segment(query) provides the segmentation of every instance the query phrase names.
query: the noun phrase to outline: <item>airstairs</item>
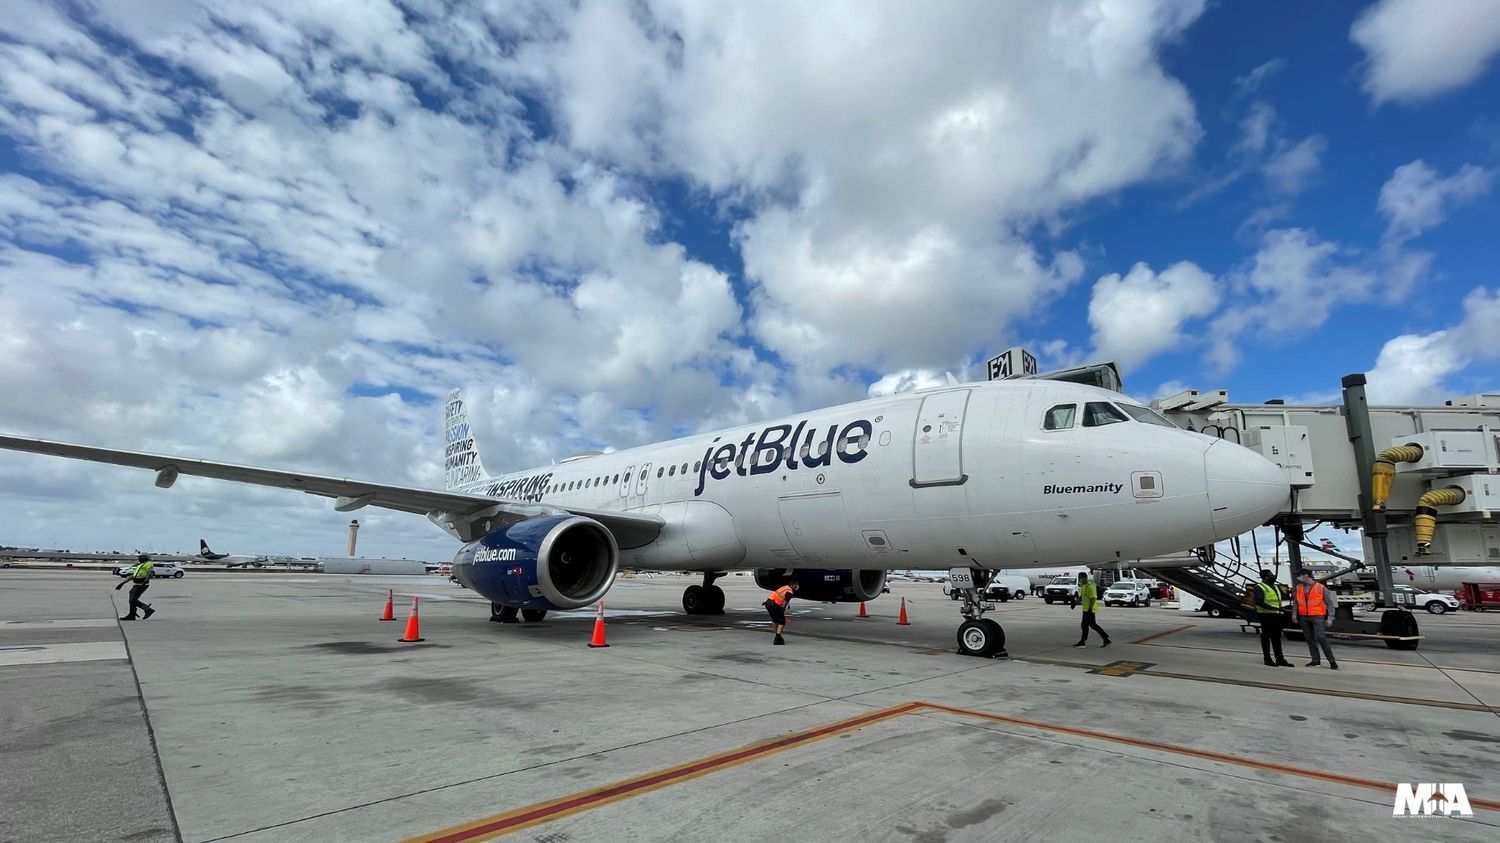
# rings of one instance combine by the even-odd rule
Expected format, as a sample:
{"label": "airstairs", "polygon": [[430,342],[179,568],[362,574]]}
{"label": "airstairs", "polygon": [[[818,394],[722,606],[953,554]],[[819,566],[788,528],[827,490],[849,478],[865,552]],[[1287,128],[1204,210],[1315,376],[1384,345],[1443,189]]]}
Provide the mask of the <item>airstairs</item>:
{"label": "airstairs", "polygon": [[1180,564],[1151,567],[1148,560],[1143,560],[1136,566],[1148,571],[1157,578],[1204,601],[1204,608],[1212,616],[1238,617],[1242,614],[1241,601],[1245,584],[1258,580],[1258,570],[1241,561],[1217,554],[1212,546],[1195,550],[1190,564]]}

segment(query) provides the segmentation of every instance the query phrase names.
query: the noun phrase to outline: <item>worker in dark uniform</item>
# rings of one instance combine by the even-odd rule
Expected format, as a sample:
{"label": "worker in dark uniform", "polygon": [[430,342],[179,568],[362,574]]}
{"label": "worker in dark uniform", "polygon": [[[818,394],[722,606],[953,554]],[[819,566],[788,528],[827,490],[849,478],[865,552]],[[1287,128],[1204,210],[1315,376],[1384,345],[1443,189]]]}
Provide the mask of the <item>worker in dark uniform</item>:
{"label": "worker in dark uniform", "polygon": [[[127,581],[133,583],[129,596],[129,610],[126,616],[121,617],[120,620],[126,620],[149,619],[154,613],[154,609],[149,605],[141,602],[140,597],[151,584],[153,564],[147,555],[141,554],[128,579],[117,585],[115,590],[119,590]],[[138,617],[138,609],[144,610],[144,615]]]}
{"label": "worker in dark uniform", "polygon": [[1073,647],[1085,647],[1090,629],[1097,631],[1103,640],[1102,647],[1109,647],[1111,639],[1105,630],[1096,623],[1096,615],[1098,602],[1096,585],[1090,581],[1086,572],[1081,572],[1078,577],[1079,592],[1076,605],[1070,607],[1081,606],[1082,611],[1081,626],[1081,640]]}
{"label": "worker in dark uniform", "polygon": [[784,585],[771,592],[764,603],[773,624],[774,638],[773,645],[784,645],[785,641],[782,634],[786,623],[785,612],[790,600],[799,587],[799,583],[794,582],[788,585]]}
{"label": "worker in dark uniform", "polygon": [[1256,618],[1260,627],[1260,639],[1265,665],[1292,667],[1295,666],[1284,658],[1282,647],[1283,617],[1281,607],[1281,594],[1275,582],[1275,574],[1269,570],[1263,568],[1260,572],[1261,582],[1257,583],[1254,593]]}

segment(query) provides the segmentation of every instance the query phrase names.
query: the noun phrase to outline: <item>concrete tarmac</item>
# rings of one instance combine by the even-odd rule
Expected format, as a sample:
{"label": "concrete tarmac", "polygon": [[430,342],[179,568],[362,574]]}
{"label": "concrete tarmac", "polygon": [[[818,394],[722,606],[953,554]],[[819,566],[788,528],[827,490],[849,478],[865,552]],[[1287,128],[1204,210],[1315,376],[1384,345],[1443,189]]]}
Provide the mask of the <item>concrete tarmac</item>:
{"label": "concrete tarmac", "polygon": [[[679,610],[685,575],[620,580],[606,598],[609,649],[587,649],[594,610],[551,614],[542,624],[490,624],[486,603],[442,579],[240,573],[158,581],[145,597],[159,609],[152,621],[110,623],[126,604],[108,573],[0,570],[0,794],[0,840],[372,841],[513,839],[557,843],[591,840],[1322,840],[1399,835],[1448,840],[1495,840],[1500,816],[1500,614],[1418,615],[1426,638],[1418,651],[1392,651],[1379,644],[1335,644],[1343,670],[1310,669],[1304,644],[1284,643],[1295,669],[1262,666],[1257,641],[1234,623],[1155,607],[1100,611],[1113,646],[1076,649],[1078,613],[1033,599],[1001,605],[1011,659],[978,660],[954,656],[958,609],[934,584],[897,583],[858,620],[855,606],[794,602],[786,647],[772,647],[760,591],[748,575],[723,578],[729,610],[720,617],[688,617]],[[1473,817],[1392,817],[1396,782],[1464,783]],[[413,594],[421,597],[421,644],[398,644]],[[397,623],[376,621],[388,588],[396,588]],[[906,596],[911,625],[896,625],[899,597]]]}

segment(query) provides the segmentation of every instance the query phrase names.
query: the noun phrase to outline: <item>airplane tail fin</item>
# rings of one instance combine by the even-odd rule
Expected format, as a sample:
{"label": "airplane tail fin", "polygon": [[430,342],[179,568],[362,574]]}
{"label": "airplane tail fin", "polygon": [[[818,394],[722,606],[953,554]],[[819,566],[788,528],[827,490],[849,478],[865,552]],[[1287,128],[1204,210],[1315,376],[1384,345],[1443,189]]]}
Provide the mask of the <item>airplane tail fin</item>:
{"label": "airplane tail fin", "polygon": [[200,555],[208,556],[212,552],[205,540],[200,538]]}
{"label": "airplane tail fin", "polygon": [[474,433],[468,417],[464,396],[461,389],[455,389],[448,394],[444,413],[445,474],[446,489],[451,491],[463,488],[488,479],[476,446]]}

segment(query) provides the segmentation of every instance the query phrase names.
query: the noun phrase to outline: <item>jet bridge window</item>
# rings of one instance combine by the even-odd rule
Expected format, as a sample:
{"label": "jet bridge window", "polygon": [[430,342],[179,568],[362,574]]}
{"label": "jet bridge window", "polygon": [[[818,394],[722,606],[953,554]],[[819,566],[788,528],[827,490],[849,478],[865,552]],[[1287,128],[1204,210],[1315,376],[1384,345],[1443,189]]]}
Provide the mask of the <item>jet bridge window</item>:
{"label": "jet bridge window", "polygon": [[1094,427],[1129,421],[1128,417],[1112,404],[1105,402],[1087,402],[1084,408],[1083,427]]}
{"label": "jet bridge window", "polygon": [[1176,428],[1174,424],[1156,412],[1146,407],[1121,403],[1118,407],[1137,421],[1149,424]]}
{"label": "jet bridge window", "polygon": [[1055,406],[1047,411],[1044,423],[1044,430],[1058,430],[1071,429],[1074,425],[1077,405],[1069,404]]}

